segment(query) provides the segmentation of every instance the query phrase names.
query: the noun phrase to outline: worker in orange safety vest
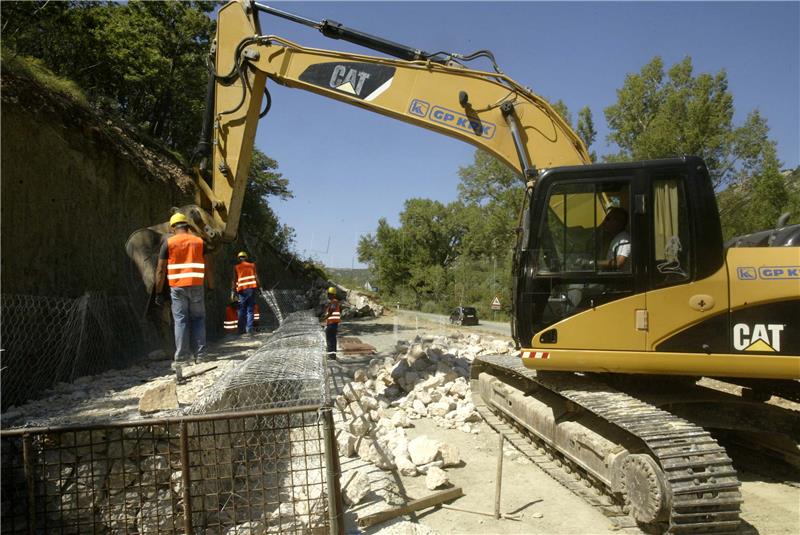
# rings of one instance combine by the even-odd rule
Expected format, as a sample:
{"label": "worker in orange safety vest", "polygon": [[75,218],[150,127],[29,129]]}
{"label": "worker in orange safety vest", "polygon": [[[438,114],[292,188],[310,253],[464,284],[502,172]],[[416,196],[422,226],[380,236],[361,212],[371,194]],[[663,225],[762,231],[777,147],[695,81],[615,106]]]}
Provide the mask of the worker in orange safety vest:
{"label": "worker in orange safety vest", "polygon": [[248,256],[246,252],[242,251],[237,254],[238,263],[235,266],[234,281],[233,279],[232,290],[238,294],[239,298],[238,323],[238,332],[241,334],[245,332],[249,334],[253,334],[256,297],[256,293],[261,284],[257,272],[256,263],[248,261]]}
{"label": "worker in orange safety vest", "polygon": [[337,297],[337,289],[333,286],[328,289],[328,297],[329,301],[326,305],[324,310],[323,317],[326,323],[325,331],[326,333],[327,353],[328,359],[336,360],[338,327],[341,320],[341,307]]}
{"label": "worker in orange safety vest", "polygon": [[[239,304],[237,299],[232,299],[228,306],[226,307],[225,316],[223,323],[223,328],[226,333],[231,333],[238,332],[238,320]],[[257,302],[254,306],[254,323],[253,321],[254,328],[260,324],[260,309]]]}
{"label": "worker in orange safety vest", "polygon": [[163,302],[163,288],[166,279],[170,290],[171,308],[174,321],[174,331],[176,350],[172,366],[181,380],[181,366],[187,363],[193,353],[195,361],[202,360],[206,344],[205,315],[205,286],[213,290],[213,279],[211,265],[205,262],[205,245],[201,238],[191,233],[188,220],[184,214],[176,213],[170,219],[170,228],[172,235],[162,243],[156,270],[156,304],[160,306]]}

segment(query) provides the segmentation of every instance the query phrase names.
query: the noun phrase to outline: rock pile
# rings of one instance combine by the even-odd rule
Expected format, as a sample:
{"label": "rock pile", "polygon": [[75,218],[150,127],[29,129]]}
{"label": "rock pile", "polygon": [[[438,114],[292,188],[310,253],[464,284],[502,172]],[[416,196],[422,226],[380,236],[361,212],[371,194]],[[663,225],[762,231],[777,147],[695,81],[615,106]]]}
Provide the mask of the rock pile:
{"label": "rock pile", "polygon": [[[392,355],[371,360],[367,367],[355,370],[352,381],[347,384],[335,401],[339,451],[341,456],[361,458],[384,470],[397,470],[401,475],[410,476],[426,475],[426,487],[432,490],[447,485],[448,479],[444,468],[461,464],[458,449],[449,444],[423,436],[409,440],[406,431],[417,418],[430,418],[440,427],[470,433],[479,433],[476,423],[482,420],[471,401],[468,379],[470,362],[477,356],[484,354],[507,354],[515,351],[512,344],[503,340],[483,339],[477,334],[466,336],[456,333],[448,336],[432,336],[418,337],[411,342],[398,342]],[[353,492],[349,500],[355,504],[366,492]]]}
{"label": "rock pile", "polygon": [[358,291],[349,289],[340,285],[327,281],[320,281],[309,292],[308,299],[314,304],[314,309],[317,315],[321,315],[324,308],[328,301],[327,294],[327,289],[332,286],[337,288],[337,295],[342,307],[342,319],[346,319],[364,317],[380,317],[384,312],[384,306],[368,296]]}

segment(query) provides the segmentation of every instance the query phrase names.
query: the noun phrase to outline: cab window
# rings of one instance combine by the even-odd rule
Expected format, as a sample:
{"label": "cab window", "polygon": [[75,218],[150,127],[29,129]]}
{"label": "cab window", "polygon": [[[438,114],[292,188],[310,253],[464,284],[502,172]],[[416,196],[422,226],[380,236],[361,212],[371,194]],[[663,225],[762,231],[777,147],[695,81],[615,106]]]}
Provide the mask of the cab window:
{"label": "cab window", "polygon": [[629,187],[627,182],[611,182],[607,183],[588,183],[558,184],[553,187],[549,196],[546,220],[540,227],[538,259],[538,273],[579,272],[630,272],[632,250],[629,230],[630,222],[629,209]]}
{"label": "cab window", "polygon": [[630,180],[582,181],[553,184],[545,203],[546,211],[539,226],[536,245],[535,288],[533,299],[536,311],[535,331],[579,312],[632,294],[634,288],[633,265],[633,246],[630,233]]}
{"label": "cab window", "polygon": [[677,178],[655,179],[652,187],[653,209],[652,235],[651,279],[652,287],[656,288],[686,282],[690,277],[690,256],[688,204],[686,201],[683,181]]}

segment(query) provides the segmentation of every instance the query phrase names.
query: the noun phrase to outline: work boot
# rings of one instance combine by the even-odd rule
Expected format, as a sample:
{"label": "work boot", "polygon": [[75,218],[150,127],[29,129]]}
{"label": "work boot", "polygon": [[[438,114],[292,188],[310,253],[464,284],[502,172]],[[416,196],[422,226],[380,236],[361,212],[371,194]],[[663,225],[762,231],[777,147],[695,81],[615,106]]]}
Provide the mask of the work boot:
{"label": "work boot", "polygon": [[202,352],[198,352],[198,353],[194,355],[194,360],[195,364],[197,364],[205,362],[211,362],[215,360],[214,357],[213,357],[204,351]]}
{"label": "work boot", "polygon": [[183,381],[183,373],[182,375],[183,367],[183,362],[179,361],[173,361],[171,364],[171,368],[175,373],[176,377],[176,381],[180,383]]}

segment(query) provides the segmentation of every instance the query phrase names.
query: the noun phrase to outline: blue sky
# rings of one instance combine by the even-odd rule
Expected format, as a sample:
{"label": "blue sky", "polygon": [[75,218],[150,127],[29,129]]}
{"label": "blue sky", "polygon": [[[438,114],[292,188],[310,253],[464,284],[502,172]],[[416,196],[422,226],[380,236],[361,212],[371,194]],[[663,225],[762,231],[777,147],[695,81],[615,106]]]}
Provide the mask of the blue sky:
{"label": "blue sky", "polygon": [[[349,27],[424,50],[468,53],[482,48],[493,51],[502,70],[550,101],[563,100],[575,117],[582,106],[591,107],[598,135],[593,148],[600,155],[616,151],[606,143],[607,130],[603,110],[613,103],[627,73],[636,72],[658,54],[668,67],[690,55],[696,73],[726,71],[736,111],[733,122],[740,125],[751,110],[758,109],[768,122],[784,168],[800,165],[800,2],[265,2],[270,5],[314,20],[333,19]],[[294,199],[270,201],[282,221],[296,229],[295,251],[331,267],[359,267],[356,251],[359,236],[374,231],[381,216],[396,225],[406,199],[420,197],[449,202],[457,198],[458,168],[472,163],[474,149],[462,142],[312,94],[269,84],[273,99],[272,111],[260,124],[256,140],[257,147],[279,162],[279,170],[289,179]],[[261,14],[262,32],[281,36],[306,46],[380,55],[345,42],[327,39],[314,29]]]}

